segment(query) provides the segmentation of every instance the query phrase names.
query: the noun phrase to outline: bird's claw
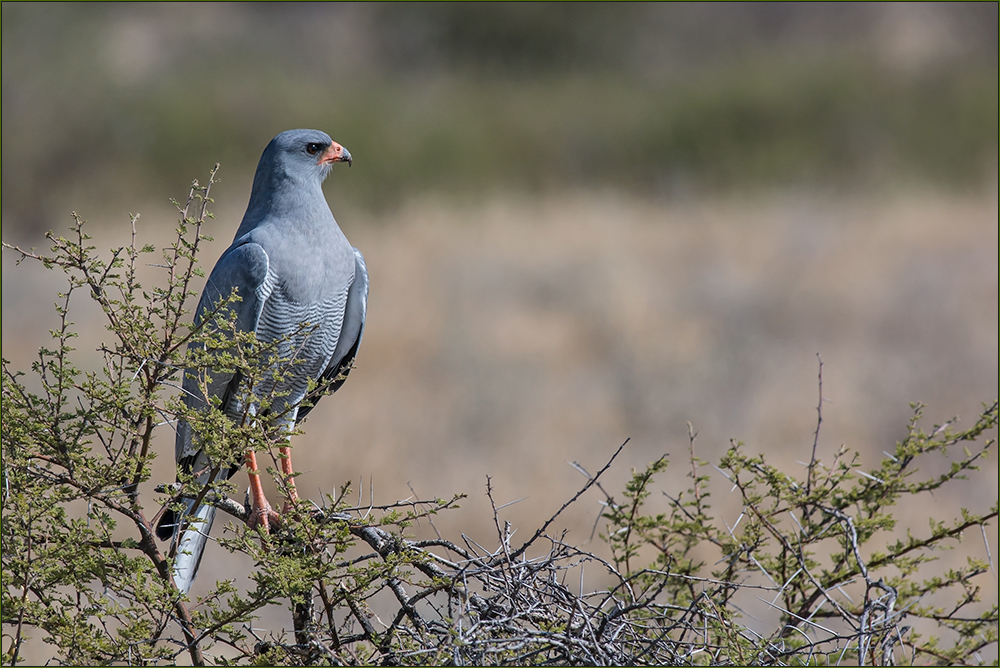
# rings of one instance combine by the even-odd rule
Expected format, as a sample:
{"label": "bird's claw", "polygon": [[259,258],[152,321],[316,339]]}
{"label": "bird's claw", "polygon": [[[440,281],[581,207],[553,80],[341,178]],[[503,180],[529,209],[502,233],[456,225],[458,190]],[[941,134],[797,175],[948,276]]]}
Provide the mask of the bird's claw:
{"label": "bird's claw", "polygon": [[261,504],[253,507],[247,520],[247,526],[252,530],[260,529],[265,534],[269,534],[272,527],[277,529],[282,523],[282,517],[274,510],[266,500]]}

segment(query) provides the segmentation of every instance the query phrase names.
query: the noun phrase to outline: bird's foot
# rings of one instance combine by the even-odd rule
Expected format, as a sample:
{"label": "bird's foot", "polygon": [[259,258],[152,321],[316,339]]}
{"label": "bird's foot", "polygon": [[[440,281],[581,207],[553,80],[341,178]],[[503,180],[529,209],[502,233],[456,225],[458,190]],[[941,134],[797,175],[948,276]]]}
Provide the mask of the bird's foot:
{"label": "bird's foot", "polygon": [[282,523],[282,517],[275,511],[265,499],[263,502],[253,507],[246,523],[251,530],[255,530],[259,529],[265,534],[269,534],[272,528],[278,528]]}

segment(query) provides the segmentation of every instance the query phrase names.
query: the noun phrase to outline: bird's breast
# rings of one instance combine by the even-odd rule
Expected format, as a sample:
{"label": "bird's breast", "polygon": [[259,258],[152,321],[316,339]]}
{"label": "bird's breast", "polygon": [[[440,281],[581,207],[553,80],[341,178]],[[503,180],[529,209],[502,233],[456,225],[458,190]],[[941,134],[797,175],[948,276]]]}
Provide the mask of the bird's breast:
{"label": "bird's breast", "polygon": [[322,233],[285,235],[265,247],[269,260],[269,271],[273,272],[275,285],[285,300],[304,305],[323,303],[339,294],[350,286],[354,278],[355,262],[352,248],[338,228]]}

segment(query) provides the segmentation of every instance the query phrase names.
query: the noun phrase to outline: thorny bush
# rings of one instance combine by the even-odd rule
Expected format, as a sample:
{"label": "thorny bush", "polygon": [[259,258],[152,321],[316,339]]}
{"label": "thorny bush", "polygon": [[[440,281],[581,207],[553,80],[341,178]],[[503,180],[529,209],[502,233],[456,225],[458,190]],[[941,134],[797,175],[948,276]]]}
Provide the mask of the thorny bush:
{"label": "thorny bush", "polygon": [[[935,568],[936,551],[978,532],[997,517],[997,504],[902,533],[891,510],[972,475],[994,447],[998,410],[994,400],[967,430],[946,423],[924,432],[917,405],[907,435],[873,471],[862,471],[857,454],[842,448],[826,463],[817,451],[822,397],[811,459],[798,479],[735,443],[715,468],[741,496],[743,511],[732,528],[711,511],[707,466],[695,454],[695,433],[690,432],[690,488],[679,494],[658,493],[667,511],[647,515],[666,456],[635,472],[618,499],[598,482],[625,444],[607,462],[587,483],[522,545],[511,544],[512,528],[493,513],[498,545],[490,551],[468,540],[409,540],[405,529],[418,519],[456,505],[460,498],[351,509],[343,489],[308,507],[299,505],[276,534],[264,537],[242,525],[217,540],[224,549],[249,555],[257,565],[248,591],[224,580],[194,605],[172,585],[169,558],[152,534],[158,510],[186,495],[198,495],[244,521],[249,509],[227,497],[235,486],[219,481],[200,489],[188,481],[142,493],[150,475],[153,435],[187,419],[219,462],[239,461],[251,442],[260,450],[277,443],[267,420],[229,421],[218,408],[193,413],[177,398],[181,369],[234,369],[252,379],[279,372],[287,364],[250,335],[235,336],[219,313],[194,328],[188,321],[210,200],[214,169],[205,187],[195,182],[180,211],[176,240],[162,252],[163,281],[149,290],[140,285],[136,269],[156,248],[137,245],[136,218],[132,218],[132,242],[101,261],[78,216],[70,239],[53,236],[50,256],[7,246],[15,254],[67,273],[68,287],[57,306],[59,324],[31,367],[32,379],[2,360],[2,659],[6,665],[22,661],[29,637],[51,644],[52,662],[69,664],[266,664],[671,665],[969,664],[996,659],[998,618],[996,576],[991,562],[969,558],[961,568]],[[593,488],[603,494],[607,558],[575,546],[550,529],[563,510]],[[82,292],[101,307],[110,333],[99,372],[83,372],[73,363],[71,299]],[[253,625],[268,605],[289,610],[292,632],[275,629],[263,634]],[[917,467],[929,454],[958,452],[948,472],[923,478]],[[584,591],[582,569],[603,573],[604,586]],[[713,566],[702,562],[706,546],[720,557]],[[263,406],[274,397],[254,397]]]}

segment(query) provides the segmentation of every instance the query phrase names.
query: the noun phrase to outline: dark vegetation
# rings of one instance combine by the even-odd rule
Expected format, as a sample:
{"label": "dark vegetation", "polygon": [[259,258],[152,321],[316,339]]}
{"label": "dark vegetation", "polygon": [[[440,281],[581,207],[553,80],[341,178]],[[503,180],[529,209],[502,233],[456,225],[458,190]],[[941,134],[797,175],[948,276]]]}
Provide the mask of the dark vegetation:
{"label": "dark vegetation", "polygon": [[[55,5],[3,4],[3,163],[3,203],[5,224],[43,232],[82,196],[117,201],[123,191],[142,200],[162,197],[162,183],[185,184],[191,164],[253,165],[259,156],[249,148],[292,126],[325,128],[360,157],[354,168],[364,174],[337,196],[343,204],[385,210],[416,196],[607,186],[650,197],[768,188],[869,189],[934,186],[975,191],[997,175],[997,4],[949,3],[912,6],[768,3],[519,5],[488,4],[348,5]],[[52,189],[75,199],[53,202]]]}

